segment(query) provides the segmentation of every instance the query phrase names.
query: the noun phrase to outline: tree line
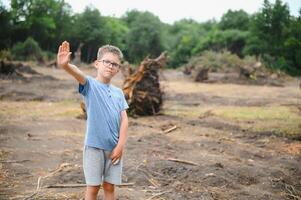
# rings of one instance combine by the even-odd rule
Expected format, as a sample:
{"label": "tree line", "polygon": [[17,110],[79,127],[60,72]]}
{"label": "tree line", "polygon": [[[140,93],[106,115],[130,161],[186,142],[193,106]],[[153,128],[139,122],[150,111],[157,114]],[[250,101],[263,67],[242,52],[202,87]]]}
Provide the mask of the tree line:
{"label": "tree line", "polygon": [[220,21],[212,20],[200,22],[190,19],[183,19],[171,24],[161,22],[159,18],[152,13],[135,10],[128,11],[120,17],[103,16],[95,7],[86,7],[82,13],[73,13],[71,6],[63,0],[11,0],[8,8],[0,0],[0,50],[11,53],[15,59],[28,59],[27,49],[34,49],[37,53],[43,50],[45,56],[53,56],[57,50],[58,44],[65,40],[69,40],[73,53],[81,44],[82,48],[81,58],[84,62],[92,62],[96,57],[96,53],[99,47],[104,44],[110,44],[118,46],[124,53],[125,59],[132,63],[139,63],[145,56],[156,57],[163,51],[167,51],[169,56],[169,67],[176,68],[186,63],[193,57],[201,54],[207,50],[219,51],[226,50],[242,58],[248,55],[252,55],[264,62],[268,66],[275,69],[279,69],[294,75],[301,75],[301,8],[297,17],[290,14],[288,5],[279,0],[274,3],[264,0],[262,7],[255,13],[251,15],[242,10],[228,10],[222,17]]}

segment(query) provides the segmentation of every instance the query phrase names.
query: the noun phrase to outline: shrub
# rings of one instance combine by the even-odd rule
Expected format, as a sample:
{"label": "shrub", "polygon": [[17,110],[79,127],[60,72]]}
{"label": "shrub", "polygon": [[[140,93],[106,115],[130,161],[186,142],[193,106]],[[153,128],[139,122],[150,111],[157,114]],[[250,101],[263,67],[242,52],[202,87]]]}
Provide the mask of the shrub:
{"label": "shrub", "polygon": [[10,51],[8,50],[1,50],[0,53],[0,60],[10,60],[8,61],[12,60],[12,55]]}
{"label": "shrub", "polygon": [[33,38],[29,37],[23,43],[19,42],[13,46],[12,51],[12,52],[14,59],[19,60],[23,60],[27,61],[29,60],[40,61],[44,61],[43,53],[39,45]]}
{"label": "shrub", "polygon": [[203,52],[200,56],[194,57],[191,60],[186,66],[186,68],[192,69],[196,68],[200,68],[209,69],[209,71],[216,72],[216,71],[229,72],[235,70],[240,66],[243,65],[243,60],[240,59],[237,55],[233,54],[226,50],[221,52],[207,51]]}

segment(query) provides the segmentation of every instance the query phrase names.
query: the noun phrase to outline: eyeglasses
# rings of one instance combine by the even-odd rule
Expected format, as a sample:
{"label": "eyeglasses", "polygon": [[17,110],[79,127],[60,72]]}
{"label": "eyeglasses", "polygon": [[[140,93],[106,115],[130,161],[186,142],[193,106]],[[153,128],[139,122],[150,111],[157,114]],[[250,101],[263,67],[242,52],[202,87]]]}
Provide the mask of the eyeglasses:
{"label": "eyeglasses", "polygon": [[108,60],[100,60],[103,64],[105,67],[109,67],[110,65],[115,69],[119,69],[120,67],[120,65],[118,63],[112,62]]}

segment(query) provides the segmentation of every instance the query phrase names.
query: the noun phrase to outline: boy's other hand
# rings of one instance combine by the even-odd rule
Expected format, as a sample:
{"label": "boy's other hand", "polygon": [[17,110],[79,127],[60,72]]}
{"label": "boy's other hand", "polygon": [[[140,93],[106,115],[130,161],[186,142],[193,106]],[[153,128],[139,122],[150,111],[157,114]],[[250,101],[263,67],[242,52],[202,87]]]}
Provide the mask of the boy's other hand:
{"label": "boy's other hand", "polygon": [[63,68],[67,66],[70,61],[70,57],[71,53],[70,50],[70,46],[68,42],[66,41],[64,41],[59,47],[57,57],[57,64],[58,66]]}
{"label": "boy's other hand", "polygon": [[117,164],[120,159],[122,155],[122,151],[123,149],[119,146],[117,145],[113,150],[111,154],[112,163],[115,164]]}

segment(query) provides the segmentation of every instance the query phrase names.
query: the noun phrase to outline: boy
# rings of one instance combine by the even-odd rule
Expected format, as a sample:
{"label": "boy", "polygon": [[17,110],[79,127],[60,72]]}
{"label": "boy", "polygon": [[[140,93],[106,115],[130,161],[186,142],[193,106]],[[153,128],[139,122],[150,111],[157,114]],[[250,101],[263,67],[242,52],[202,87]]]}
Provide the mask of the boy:
{"label": "boy", "polygon": [[101,183],[104,191],[104,200],[114,200],[114,185],[121,184],[122,166],[122,152],[127,138],[128,120],[126,110],[128,106],[124,97],[122,90],[110,84],[111,78],[118,73],[120,66],[120,62],[123,56],[119,48],[110,45],[106,45],[98,49],[97,60],[93,63],[97,70],[97,75],[95,79],[90,76],[87,76],[80,70],[76,66],[69,63],[71,54],[68,42],[64,41],[59,48],[57,56],[57,64],[76,79],[79,83],[79,91],[84,97],[86,105],[87,115],[87,126],[85,138],[85,143],[83,151],[83,168],[87,187],[86,189],[85,200],[96,200]]}

